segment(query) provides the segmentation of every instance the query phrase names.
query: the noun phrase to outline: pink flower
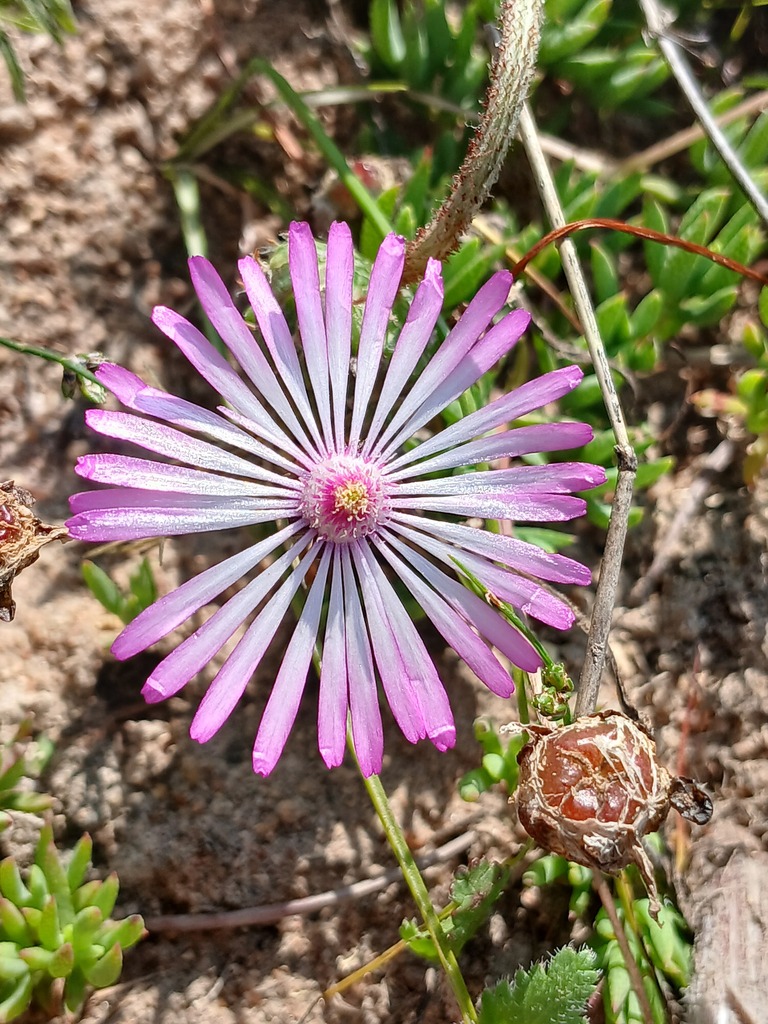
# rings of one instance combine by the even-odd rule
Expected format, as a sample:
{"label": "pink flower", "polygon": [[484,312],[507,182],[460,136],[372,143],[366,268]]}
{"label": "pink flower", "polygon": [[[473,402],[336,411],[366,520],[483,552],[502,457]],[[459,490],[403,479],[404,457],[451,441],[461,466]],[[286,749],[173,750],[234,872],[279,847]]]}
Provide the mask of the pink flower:
{"label": "pink flower", "polygon": [[569,493],[603,483],[604,470],[586,463],[523,465],[453,475],[451,470],[523,455],[580,446],[592,437],[589,425],[564,422],[497,430],[572,390],[583,376],[576,366],[552,371],[431,436],[427,426],[513,347],[529,323],[529,314],[515,309],[494,322],[507,298],[512,276],[498,272],[483,286],[421,373],[412,376],[433,332],[444,299],[440,266],[431,260],[390,358],[383,358],[386,333],[404,262],[405,241],[393,234],[385,238],[372,269],[359,340],[355,373],[351,373],[353,246],[347,225],[332,224],[327,245],[325,289],[321,292],[316,249],[307,224],[294,223],[289,230],[289,266],[299,325],[299,352],[259,264],[249,257],[238,264],[263,343],[256,340],[212,266],[202,256],[190,259],[191,277],[203,308],[244,373],[245,381],[191,323],[168,308],[157,307],[152,318],[226,403],[215,413],[149,386],[125,369],[105,363],[97,376],[131,412],[92,410],[86,416],[91,429],[171,459],[172,463],[115,455],[88,455],[77,461],[79,475],[109,487],[72,496],[71,536],[100,543],[275,523],[272,535],[196,576],[141,613],[116,639],[112,652],[124,660],[161,639],[271,556],[272,561],[158,664],[141,691],[150,703],[174,695],[209,662],[242,626],[245,631],[209,687],[192,722],[191,735],[202,743],[214,735],[233,711],[299,590],[305,598],[258,730],[253,755],[254,771],[265,775],[274,768],[295,720],[316,642],[323,646],[318,719],[319,752],[329,768],[342,762],[348,717],[357,755],[366,775],[380,770],[384,743],[376,676],[401,730],[412,743],[426,736],[442,751],[455,743],[455,726],[443,683],[395,588],[397,578],[453,648],[492,691],[505,698],[513,692],[512,678],[492,648],[526,671],[537,669],[540,658],[525,636],[455,578],[456,559],[501,599],[556,628],[568,628],[573,618],[567,606],[530,578],[587,585],[591,573],[576,561],[458,521],[468,518],[564,522],[584,513],[585,502]]}

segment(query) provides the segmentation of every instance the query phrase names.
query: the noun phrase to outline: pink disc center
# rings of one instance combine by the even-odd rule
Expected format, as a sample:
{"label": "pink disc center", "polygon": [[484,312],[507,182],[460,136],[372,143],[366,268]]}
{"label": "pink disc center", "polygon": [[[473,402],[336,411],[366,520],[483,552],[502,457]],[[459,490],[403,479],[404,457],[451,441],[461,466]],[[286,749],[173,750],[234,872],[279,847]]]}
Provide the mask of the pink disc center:
{"label": "pink disc center", "polygon": [[333,455],[316,465],[306,479],[300,510],[307,523],[325,539],[337,543],[348,543],[371,534],[382,524],[386,510],[386,492],[378,467],[357,456]]}

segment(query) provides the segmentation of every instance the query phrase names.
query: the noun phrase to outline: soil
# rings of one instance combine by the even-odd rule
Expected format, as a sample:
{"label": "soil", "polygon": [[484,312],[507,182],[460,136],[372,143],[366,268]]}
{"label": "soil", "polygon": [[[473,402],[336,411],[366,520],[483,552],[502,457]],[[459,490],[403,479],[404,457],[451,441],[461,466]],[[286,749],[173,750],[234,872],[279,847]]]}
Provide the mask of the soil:
{"label": "soil", "polygon": [[[255,55],[266,57],[300,89],[356,80],[354,5],[294,0],[287,18],[285,0],[96,0],[77,4],[79,31],[59,48],[43,37],[13,37],[28,78],[29,103],[13,103],[6,75],[0,71],[0,334],[69,353],[100,351],[149,379],[201,399],[147,318],[154,303],[192,308],[179,217],[163,163],[175,154],[178,138],[231,82],[231,72]],[[56,796],[55,827],[65,849],[85,829],[93,836],[97,872],[117,871],[121,881],[120,911],[154,917],[257,907],[333,890],[391,869],[391,856],[353,766],[325,771],[315,746],[316,691],[310,686],[285,755],[267,781],[251,775],[249,752],[276,662],[264,665],[241,708],[210,744],[198,746],[187,735],[191,714],[211,674],[166,704],[145,707],[138,694],[156,654],[117,664],[108,653],[120,621],[97,605],[80,580],[84,545],[52,543],[15,582],[16,619],[0,625],[0,717],[4,737],[26,716],[57,745],[45,786]],[[750,976],[766,934],[765,904],[755,900],[748,936],[737,914],[724,929],[722,907],[755,890],[768,862],[768,626],[766,482],[749,491],[742,485],[740,438],[725,469],[712,474],[700,504],[691,511],[663,574],[636,607],[629,595],[668,538],[671,523],[703,471],[701,458],[719,442],[713,423],[678,415],[686,393],[677,360],[643,383],[636,401],[668,428],[679,467],[648,494],[645,520],[630,535],[611,644],[627,691],[655,733],[665,764],[710,786],[717,806],[712,824],[683,839],[690,858],[677,877],[679,898],[697,934],[699,973],[688,1004],[688,1021],[764,1021],[765,982]],[[455,1019],[455,1005],[437,970],[405,953],[323,1005],[319,993],[397,942],[400,922],[415,913],[402,885],[390,882],[377,893],[262,926],[186,933],[157,927],[128,957],[119,986],[94,994],[82,1015],[85,1022],[252,1024],[280,1021],[429,1023]],[[449,755],[408,745],[389,721],[383,781],[414,848],[428,850],[458,835],[470,835],[463,854],[428,873],[439,905],[458,861],[485,855],[501,860],[519,847],[521,835],[503,793],[489,793],[472,807],[457,797],[456,780],[479,760],[472,724],[480,714],[505,723],[515,711],[490,695],[431,637],[457,715],[458,745]],[[72,464],[100,442],[85,432],[82,403],[60,397],[61,368],[0,348],[0,475],[33,493],[39,518],[54,525],[67,518],[67,496],[80,488]],[[580,933],[560,892],[524,894],[511,891],[461,959],[473,993]],[[300,216],[310,216],[324,166],[300,146],[301,133],[285,113],[275,112],[275,138],[239,142],[238,157]],[[286,225],[264,205],[212,183],[202,187],[203,214],[213,260],[233,284],[235,256],[269,241]],[[214,542],[222,554],[237,549],[237,536],[106,551],[99,559],[123,583],[146,552],[162,593],[208,564]],[[343,143],[354,136],[354,112],[344,107],[322,112],[327,128]],[[576,673],[584,640],[576,633],[550,642]],[[579,556],[598,566],[601,537],[584,527]],[[752,1016],[714,1016],[720,1003],[734,1013],[736,994]],[[727,955],[733,969],[726,986],[711,966]],[[26,834],[22,822],[12,830],[17,851]],[[669,841],[680,839],[680,825],[669,819]],[[603,703],[616,706],[615,692],[607,685]]]}

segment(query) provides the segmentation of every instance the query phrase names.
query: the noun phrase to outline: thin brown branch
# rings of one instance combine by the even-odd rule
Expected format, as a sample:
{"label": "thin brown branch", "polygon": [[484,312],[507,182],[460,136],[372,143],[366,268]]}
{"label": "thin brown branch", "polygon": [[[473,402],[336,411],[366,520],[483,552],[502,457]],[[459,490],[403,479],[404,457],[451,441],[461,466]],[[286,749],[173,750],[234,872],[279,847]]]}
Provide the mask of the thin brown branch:
{"label": "thin brown branch", "polygon": [[[145,923],[149,932],[189,932],[264,926],[275,923],[289,916],[306,915],[378,892],[392,884],[404,881],[399,866],[373,878],[367,879],[333,890],[297,899],[235,910],[209,913],[164,915],[146,919]],[[435,850],[418,859],[419,868],[424,869],[446,862],[464,852],[471,844],[473,837],[471,833],[463,833]]]}

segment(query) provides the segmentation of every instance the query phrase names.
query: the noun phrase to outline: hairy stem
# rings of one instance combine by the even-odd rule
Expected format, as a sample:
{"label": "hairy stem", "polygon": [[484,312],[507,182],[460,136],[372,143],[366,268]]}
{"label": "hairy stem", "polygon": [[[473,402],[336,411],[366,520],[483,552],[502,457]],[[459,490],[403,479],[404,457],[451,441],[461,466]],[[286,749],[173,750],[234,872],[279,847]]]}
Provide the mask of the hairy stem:
{"label": "hairy stem", "polygon": [[520,115],[534,71],[539,46],[542,0],[502,0],[500,7],[500,37],[490,74],[490,83],[485,102],[485,112],[448,196],[441,205],[430,224],[420,230],[408,248],[402,284],[410,283],[422,276],[429,258],[443,260],[458,248],[461,236],[467,229],[497,180],[507,150],[515,136]]}

